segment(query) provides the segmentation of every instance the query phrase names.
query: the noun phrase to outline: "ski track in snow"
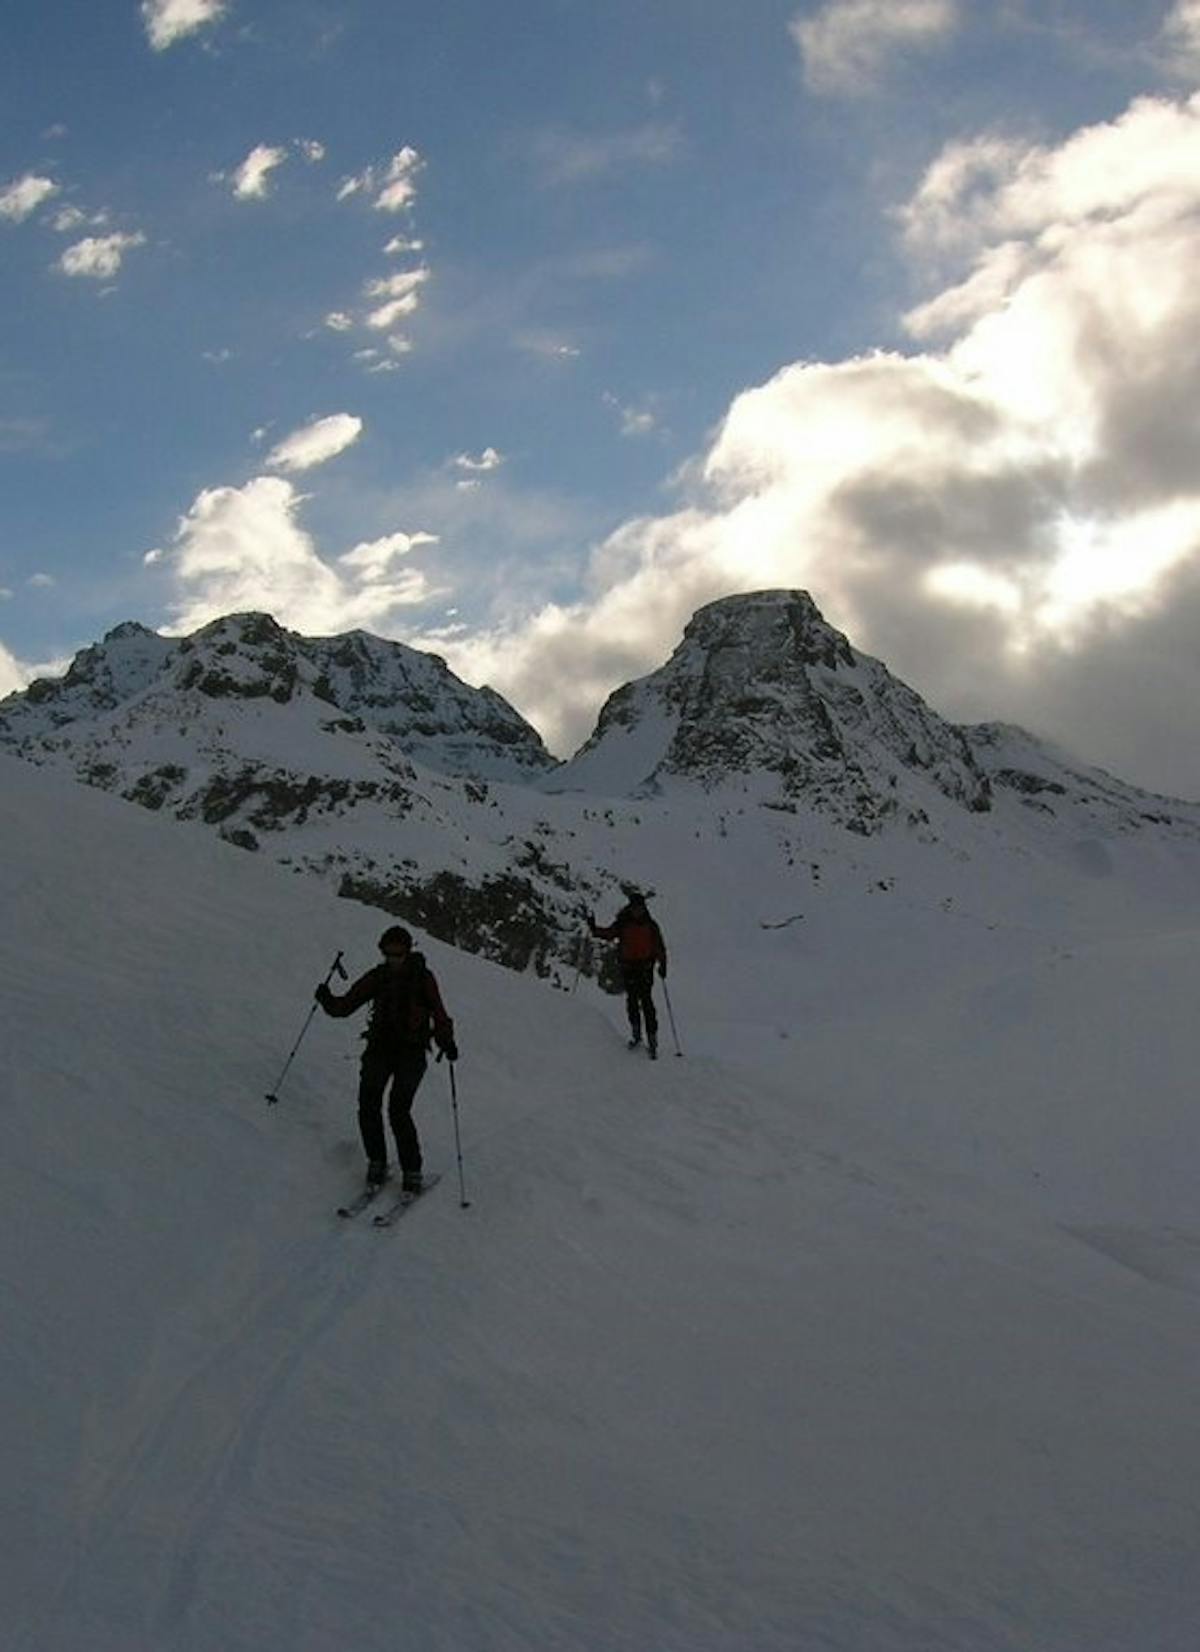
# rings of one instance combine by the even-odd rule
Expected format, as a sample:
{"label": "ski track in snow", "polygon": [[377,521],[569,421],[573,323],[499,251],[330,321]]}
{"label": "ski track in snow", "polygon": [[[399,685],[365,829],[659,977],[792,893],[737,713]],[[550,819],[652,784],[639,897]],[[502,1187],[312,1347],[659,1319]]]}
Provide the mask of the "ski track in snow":
{"label": "ski track in snow", "polygon": [[[326,1253],[312,1269],[306,1264],[313,1245],[298,1246],[277,1260],[281,1284],[239,1305],[236,1297],[226,1300],[233,1327],[184,1378],[176,1393],[156,1396],[151,1416],[136,1418],[134,1433],[120,1449],[121,1465],[115,1484],[103,1488],[89,1526],[96,1537],[84,1540],[89,1573],[109,1570],[105,1547],[129,1530],[134,1515],[154,1520],[155,1533],[152,1572],[159,1580],[150,1592],[148,1614],[154,1636],[171,1637],[185,1620],[197,1586],[197,1571],[206,1548],[233,1499],[250,1484],[261,1436],[288,1382],[369,1286],[377,1259],[348,1258],[331,1235],[321,1243]],[[80,1583],[72,1579],[63,1592],[68,1606]],[[188,1487],[187,1502],[181,1505],[177,1490]]]}

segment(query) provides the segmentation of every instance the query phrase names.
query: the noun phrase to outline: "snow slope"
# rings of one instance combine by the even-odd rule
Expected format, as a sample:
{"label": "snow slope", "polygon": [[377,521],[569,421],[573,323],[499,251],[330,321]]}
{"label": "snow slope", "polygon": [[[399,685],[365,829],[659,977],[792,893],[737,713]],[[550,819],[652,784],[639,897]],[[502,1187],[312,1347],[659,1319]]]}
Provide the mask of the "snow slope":
{"label": "snow slope", "polygon": [[430,941],[425,949],[459,1025],[461,1115],[471,1209],[459,1210],[445,1068],[432,1068],[418,1105],[428,1158],[447,1178],[392,1234],[337,1223],[331,1208],[358,1180],[352,1027],[315,1020],[274,1110],[263,1103],[335,951],[354,969],[370,964],[380,916],[185,826],[12,760],[0,759],[0,1001],[3,1025],[0,1411],[8,1470],[0,1519],[0,1606],[14,1652],[746,1652],[1192,1652],[1200,1619],[1200,1427],[1194,1402],[1200,1284],[1195,992],[1200,945],[1170,845],[1118,842],[1030,878],[1020,857],[979,862],[955,892],[914,857],[896,889],[849,877],[809,891],[793,913],[753,857],[691,904],[659,907],[676,957],[669,985],[687,1058],[649,1064],[624,1052],[617,1001],[556,991]]}

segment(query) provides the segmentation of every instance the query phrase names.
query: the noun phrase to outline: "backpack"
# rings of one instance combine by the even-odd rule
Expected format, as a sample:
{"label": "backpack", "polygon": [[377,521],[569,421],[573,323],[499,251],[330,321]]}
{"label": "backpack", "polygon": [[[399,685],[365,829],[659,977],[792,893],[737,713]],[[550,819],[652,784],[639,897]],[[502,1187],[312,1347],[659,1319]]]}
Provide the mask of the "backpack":
{"label": "backpack", "polygon": [[428,1045],[430,1034],[428,1001],[425,990],[427,970],[422,955],[413,952],[399,971],[384,965],[379,966],[377,984],[373,994],[366,1036],[368,1042],[392,1045],[400,1043]]}
{"label": "backpack", "polygon": [[652,961],[658,954],[659,944],[657,926],[648,915],[643,922],[627,916],[621,925],[619,949],[621,962],[628,963]]}

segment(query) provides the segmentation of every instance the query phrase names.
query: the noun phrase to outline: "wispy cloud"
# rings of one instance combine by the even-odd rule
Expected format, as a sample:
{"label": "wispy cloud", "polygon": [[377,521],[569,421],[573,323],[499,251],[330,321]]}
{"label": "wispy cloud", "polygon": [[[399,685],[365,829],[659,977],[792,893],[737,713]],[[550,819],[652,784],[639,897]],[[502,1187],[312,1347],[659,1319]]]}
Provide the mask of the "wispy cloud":
{"label": "wispy cloud", "polygon": [[341,413],[318,419],[287,437],[273,448],[266,461],[269,466],[288,471],[305,471],[336,457],[359,439],[364,429],[364,421],[357,416]]}
{"label": "wispy cloud", "polygon": [[544,361],[563,364],[578,359],[582,353],[581,348],[568,338],[557,332],[536,328],[523,328],[512,339],[516,348]]}
{"label": "wispy cloud", "polygon": [[669,165],[678,159],[684,147],[683,131],[677,124],[652,122],[630,130],[596,134],[583,134],[560,129],[549,130],[537,136],[533,146],[534,162],[542,182],[555,187],[594,181],[619,173]]}
{"label": "wispy cloud", "polygon": [[602,398],[603,403],[617,415],[619,421],[620,433],[625,438],[645,437],[658,431],[660,427],[657,413],[648,404],[640,407],[624,404],[614,394],[606,392]]}
{"label": "wispy cloud", "polygon": [[35,174],[27,174],[12,181],[0,189],[0,219],[15,223],[22,222],[34,213],[43,203],[59,193],[61,186],[51,178]]}
{"label": "wispy cloud", "polygon": [[126,254],[131,250],[145,244],[146,237],[139,233],[115,233],[109,236],[85,238],[65,250],[58,262],[58,268],[69,277],[102,280],[111,279],[119,272]]}
{"label": "wispy cloud", "polygon": [[399,273],[392,276],[368,281],[363,289],[372,304],[365,317],[366,325],[377,331],[389,330],[400,320],[411,316],[419,308],[421,289],[429,281],[431,271],[422,267],[415,270]]}
{"label": "wispy cloud", "polygon": [[0,452],[9,454],[47,450],[50,422],[43,417],[0,417]]}
{"label": "wispy cloud", "polygon": [[397,532],[373,541],[362,543],[337,558],[338,566],[354,574],[366,585],[376,585],[390,577],[395,561],[424,546],[435,546],[439,541],[437,535],[421,532],[411,534]]}
{"label": "wispy cloud", "polygon": [[789,27],[802,55],[806,82],[812,90],[823,93],[861,94],[875,89],[894,58],[901,53],[937,45],[957,28],[960,20],[959,0],[832,0],[811,16],[797,17]]}
{"label": "wispy cloud", "polygon": [[142,0],[141,13],[151,46],[157,51],[165,50],[179,40],[218,21],[228,8],[228,0]]}
{"label": "wispy cloud", "polygon": [[416,197],[416,181],[425,164],[419,152],[410,146],[405,146],[385,164],[368,166],[361,173],[344,178],[337,192],[337,199],[344,200],[360,195],[372,198],[373,209],[392,213],[411,207]]}
{"label": "wispy cloud", "polygon": [[1200,76],[1200,0],[1176,0],[1163,22],[1160,40],[1161,54],[1167,65],[1174,73],[1190,79]]}
{"label": "wispy cloud", "polygon": [[473,456],[467,453],[458,454],[452,461],[453,467],[459,471],[469,474],[489,473],[498,469],[503,465],[504,459],[498,450],[490,446],[477,456]]}

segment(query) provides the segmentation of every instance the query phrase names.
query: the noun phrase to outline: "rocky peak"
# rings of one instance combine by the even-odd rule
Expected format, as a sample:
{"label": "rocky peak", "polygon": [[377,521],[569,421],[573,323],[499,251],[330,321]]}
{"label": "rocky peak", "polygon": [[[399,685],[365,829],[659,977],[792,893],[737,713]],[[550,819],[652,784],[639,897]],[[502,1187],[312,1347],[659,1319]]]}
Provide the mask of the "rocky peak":
{"label": "rocky peak", "polygon": [[772,590],[718,600],[697,611],[666,666],[612,694],[589,741],[550,784],[620,795],[652,793],[672,783],[767,788],[762,800],[818,807],[858,831],[872,831],[900,812],[918,818],[937,794],[973,811],[989,808],[990,787],[961,731],[934,714],[915,693],[869,656],[858,654],[803,590]]}
{"label": "rocky peak", "polygon": [[125,622],[107,633],[102,641],[78,652],[63,677],[35,680],[27,689],[9,696],[0,707],[0,732],[6,728],[10,717],[20,720],[26,707],[37,708],[40,720],[52,727],[109,711],[153,682],[170,656],[172,643],[136,622]]}

